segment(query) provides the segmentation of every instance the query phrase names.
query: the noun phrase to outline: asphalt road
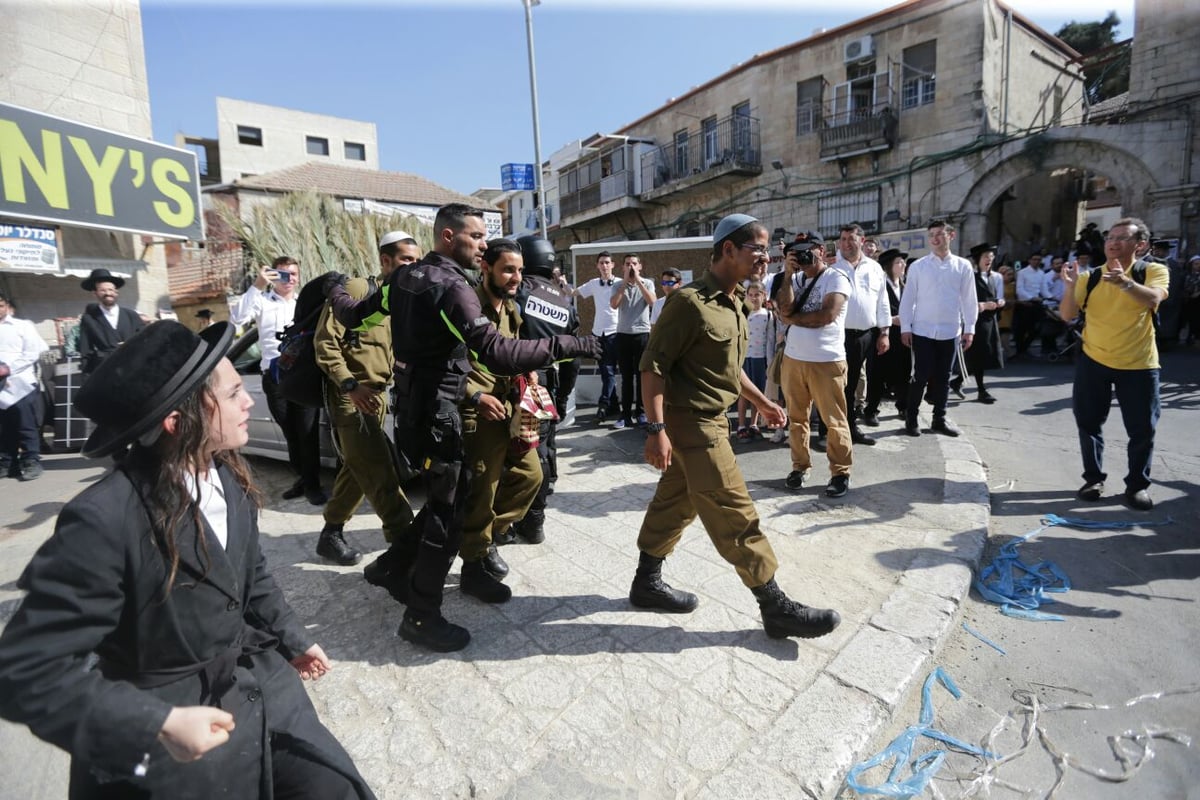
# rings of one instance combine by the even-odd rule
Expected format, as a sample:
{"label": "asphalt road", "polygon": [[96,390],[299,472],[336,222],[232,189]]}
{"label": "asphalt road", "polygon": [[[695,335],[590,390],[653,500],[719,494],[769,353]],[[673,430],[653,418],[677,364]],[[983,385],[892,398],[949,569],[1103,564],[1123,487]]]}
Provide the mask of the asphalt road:
{"label": "asphalt road", "polygon": [[[992,381],[998,402],[990,407],[975,402],[972,388],[950,413],[972,440],[988,469],[992,517],[984,566],[990,564],[1003,544],[1039,528],[1044,514],[1143,523],[1130,529],[1081,530],[1056,526],[1040,532],[1018,550],[1025,564],[1051,560],[1067,574],[1072,588],[1041,609],[1066,618],[1060,622],[1023,620],[1002,615],[975,591],[963,602],[962,621],[1007,651],[1005,656],[957,625],[936,660],[963,691],[958,701],[940,687],[932,693],[936,728],[971,743],[992,742],[992,751],[1008,759],[984,778],[981,759],[952,754],[923,797],[1184,798],[1200,797],[1200,758],[1196,748],[1160,738],[1150,743],[1154,754],[1127,782],[1109,782],[1085,773],[1088,768],[1119,776],[1124,771],[1107,739],[1127,732],[1174,731],[1200,738],[1200,642],[1195,633],[1200,577],[1200,436],[1196,435],[1200,394],[1200,350],[1179,350],[1163,355],[1162,416],[1152,470],[1154,511],[1137,513],[1120,505],[1126,438],[1115,407],[1106,428],[1107,498],[1093,505],[1075,500],[1074,492],[1082,483],[1078,442],[1070,406],[1071,365],[1024,361],[1012,364]],[[872,750],[877,753],[920,716],[920,690],[912,691]],[[1037,698],[1040,730],[1023,751],[1022,729]],[[1054,708],[1063,703],[1112,705],[1114,710]],[[1125,739],[1125,749],[1137,764],[1142,745]],[[886,777],[884,767],[867,774],[865,783],[878,784]],[[940,743],[922,738],[914,753],[935,749]],[[1124,705],[1134,698],[1159,692],[1173,694]]]}

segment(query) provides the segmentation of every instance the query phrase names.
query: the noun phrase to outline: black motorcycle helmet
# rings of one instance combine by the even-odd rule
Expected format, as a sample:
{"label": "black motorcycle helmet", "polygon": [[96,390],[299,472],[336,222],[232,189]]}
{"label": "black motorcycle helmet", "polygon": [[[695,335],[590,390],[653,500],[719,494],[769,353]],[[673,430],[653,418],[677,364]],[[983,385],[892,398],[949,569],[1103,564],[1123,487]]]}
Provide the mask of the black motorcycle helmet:
{"label": "black motorcycle helmet", "polygon": [[547,240],[541,237],[532,235],[521,236],[517,241],[522,252],[525,274],[547,278],[551,278],[555,260],[555,252],[552,244]]}

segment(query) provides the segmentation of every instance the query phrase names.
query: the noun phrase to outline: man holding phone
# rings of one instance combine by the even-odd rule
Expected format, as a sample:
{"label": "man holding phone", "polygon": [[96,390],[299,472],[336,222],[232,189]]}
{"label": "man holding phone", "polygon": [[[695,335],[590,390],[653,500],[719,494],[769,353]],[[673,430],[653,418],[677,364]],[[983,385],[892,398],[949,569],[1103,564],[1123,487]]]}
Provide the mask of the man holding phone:
{"label": "man holding phone", "polygon": [[273,260],[271,267],[261,267],[252,286],[231,304],[231,320],[242,326],[253,320],[259,332],[258,340],[261,351],[260,365],[263,389],[271,415],[282,430],[287,445],[289,461],[298,478],[292,486],[283,492],[283,499],[292,499],[303,495],[312,505],[323,505],[329,498],[320,484],[319,424],[320,412],[288,401],[279,394],[278,386],[270,372],[270,362],[279,355],[280,345],[278,334],[293,322],[299,278],[299,262],[291,256],[281,256]]}

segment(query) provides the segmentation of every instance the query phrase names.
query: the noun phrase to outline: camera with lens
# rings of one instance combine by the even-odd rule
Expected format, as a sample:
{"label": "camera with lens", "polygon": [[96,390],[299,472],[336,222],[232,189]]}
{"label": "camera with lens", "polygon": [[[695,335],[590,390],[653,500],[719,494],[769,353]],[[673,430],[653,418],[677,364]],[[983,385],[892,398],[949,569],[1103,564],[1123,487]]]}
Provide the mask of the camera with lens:
{"label": "camera with lens", "polygon": [[813,243],[809,242],[793,242],[786,245],[784,249],[785,260],[788,254],[795,254],[796,261],[802,266],[809,266],[815,263],[815,251]]}

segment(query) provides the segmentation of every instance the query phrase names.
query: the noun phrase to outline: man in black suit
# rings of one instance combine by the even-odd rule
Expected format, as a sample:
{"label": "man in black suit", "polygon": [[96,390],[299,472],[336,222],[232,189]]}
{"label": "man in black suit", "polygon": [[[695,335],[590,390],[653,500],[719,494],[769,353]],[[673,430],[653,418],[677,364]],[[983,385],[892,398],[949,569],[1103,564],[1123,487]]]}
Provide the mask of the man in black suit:
{"label": "man in black suit", "polygon": [[117,306],[119,290],[125,283],[123,278],[113,275],[107,269],[94,269],[88,277],[80,283],[82,288],[93,293],[98,302],[88,304],[81,318],[78,348],[82,364],[81,373],[88,375],[121,344],[145,327],[145,321],[135,311]]}

